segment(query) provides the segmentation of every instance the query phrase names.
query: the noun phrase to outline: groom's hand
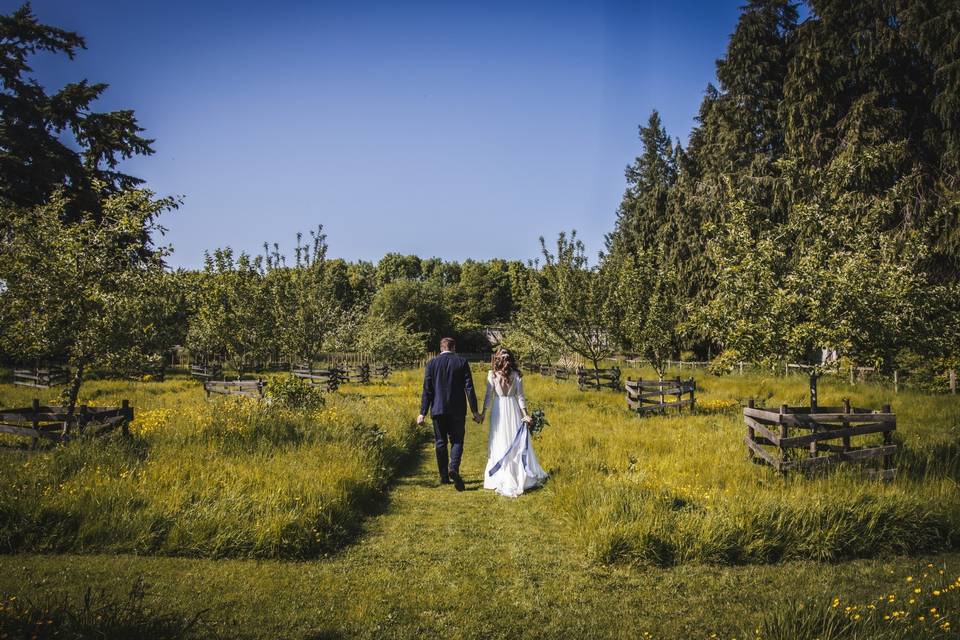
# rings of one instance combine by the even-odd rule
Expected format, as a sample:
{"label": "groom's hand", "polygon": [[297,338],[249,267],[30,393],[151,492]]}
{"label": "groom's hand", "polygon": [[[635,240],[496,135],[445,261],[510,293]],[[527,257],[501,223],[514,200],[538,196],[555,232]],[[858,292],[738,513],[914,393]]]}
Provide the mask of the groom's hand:
{"label": "groom's hand", "polygon": [[483,419],[482,415],[476,412],[473,412],[473,418],[474,422],[479,423],[477,424],[482,423]]}
{"label": "groom's hand", "polygon": [[416,422],[418,426],[422,426],[423,425],[425,420],[425,416],[421,414],[417,416]]}

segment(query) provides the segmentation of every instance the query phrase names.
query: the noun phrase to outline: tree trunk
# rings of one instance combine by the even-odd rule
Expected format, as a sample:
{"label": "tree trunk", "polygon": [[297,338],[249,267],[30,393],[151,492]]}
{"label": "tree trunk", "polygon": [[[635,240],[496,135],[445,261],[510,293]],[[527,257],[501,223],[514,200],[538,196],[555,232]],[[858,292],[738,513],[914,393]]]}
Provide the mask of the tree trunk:
{"label": "tree trunk", "polygon": [[70,384],[68,391],[68,401],[67,422],[71,421],[74,413],[85,367],[85,359],[82,359],[77,362],[75,372]]}
{"label": "tree trunk", "polygon": [[813,370],[810,375],[809,383],[810,403],[810,409],[811,413],[815,413],[817,410],[817,383],[819,374]]}

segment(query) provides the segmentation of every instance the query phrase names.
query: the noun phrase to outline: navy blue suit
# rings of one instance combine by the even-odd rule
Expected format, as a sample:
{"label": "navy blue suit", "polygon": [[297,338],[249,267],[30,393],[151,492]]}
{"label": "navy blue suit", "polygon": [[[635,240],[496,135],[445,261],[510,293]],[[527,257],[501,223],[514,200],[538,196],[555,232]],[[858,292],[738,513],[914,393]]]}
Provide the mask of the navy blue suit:
{"label": "navy blue suit", "polygon": [[[473,413],[477,413],[477,401],[469,365],[465,359],[451,352],[444,352],[429,361],[425,369],[420,415],[431,414],[433,423],[438,467],[441,478],[447,480],[450,472],[458,473],[463,449],[467,403]],[[448,462],[447,443],[449,439],[450,445],[450,453]]]}

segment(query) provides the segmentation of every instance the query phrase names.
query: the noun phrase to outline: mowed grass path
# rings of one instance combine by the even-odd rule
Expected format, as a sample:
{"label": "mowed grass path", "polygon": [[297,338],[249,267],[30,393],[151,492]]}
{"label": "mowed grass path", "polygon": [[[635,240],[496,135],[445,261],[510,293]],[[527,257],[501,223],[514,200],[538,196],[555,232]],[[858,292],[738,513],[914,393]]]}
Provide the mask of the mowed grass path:
{"label": "mowed grass path", "polygon": [[402,637],[473,638],[554,637],[664,637],[730,637],[759,618],[770,603],[809,597],[819,604],[837,595],[865,602],[896,587],[928,561],[954,568],[960,565],[960,554],[945,554],[938,557],[856,561],[833,565],[797,562],[768,566],[723,567],[687,564],[673,569],[596,567],[563,536],[564,527],[549,504],[549,489],[533,492],[513,501],[479,489],[485,453],[485,428],[470,423],[463,469],[468,491],[461,493],[437,483],[432,447],[427,447],[397,483],[382,513],[369,519],[359,541],[332,557],[309,562],[189,559],[122,555],[16,555],[0,557],[0,593],[41,601],[63,593],[79,598],[86,584],[121,594],[141,575],[151,590],[151,602],[189,614],[206,608],[205,623],[225,637],[271,638]]}

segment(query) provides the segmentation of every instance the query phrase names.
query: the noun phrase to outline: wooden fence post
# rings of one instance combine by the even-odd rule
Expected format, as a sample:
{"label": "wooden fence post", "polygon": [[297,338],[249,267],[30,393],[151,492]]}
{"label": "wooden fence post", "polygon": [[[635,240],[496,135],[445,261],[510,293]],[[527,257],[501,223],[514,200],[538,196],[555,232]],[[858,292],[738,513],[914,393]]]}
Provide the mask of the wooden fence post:
{"label": "wooden fence post", "polygon": [[[850,437],[851,436],[847,435],[842,437],[842,441],[843,451],[846,452],[850,450],[851,443],[850,441]],[[851,403],[849,398],[843,398],[843,413],[847,414],[851,414]],[[846,420],[842,420],[843,428],[847,428],[849,426],[849,422]]]}
{"label": "wooden fence post", "polygon": [[[892,468],[892,462],[893,458],[891,454],[884,455],[883,462],[884,470],[888,470]],[[886,447],[892,444],[892,431],[888,430],[883,432],[883,442]],[[891,405],[887,404],[882,406],[882,412],[886,414],[892,413]]]}
{"label": "wooden fence post", "polygon": [[[783,463],[786,459],[786,450],[781,442],[778,446],[781,467],[777,470],[785,474],[786,470],[783,466]],[[781,417],[781,421],[779,427],[780,440],[786,439],[788,436],[788,430],[787,425],[783,422]],[[780,407],[779,412],[781,416],[788,413],[788,406],[785,404],[781,404]]]}
{"label": "wooden fence post", "polygon": [[898,394],[898,371],[894,370],[893,374],[894,392]]}
{"label": "wooden fence post", "polygon": [[957,377],[955,369],[951,369],[949,373],[949,379],[950,393],[955,395],[957,388]]}
{"label": "wooden fence post", "polygon": [[809,378],[809,384],[810,406],[811,413],[816,413],[818,405],[817,391],[818,383],[818,375],[812,371]]}
{"label": "wooden fence post", "polygon": [[849,381],[850,385],[854,385],[855,384],[854,375],[854,369],[853,365],[850,365],[849,372]]}
{"label": "wooden fence post", "polygon": [[[39,399],[33,399],[32,404],[32,410],[34,413],[34,418],[39,413],[40,407]],[[34,437],[31,442],[31,448],[35,448],[38,444],[40,438]],[[35,431],[39,431],[39,422],[35,420],[32,423],[32,427]]]}
{"label": "wooden fence post", "polygon": [[[755,432],[752,426],[751,427],[748,422],[747,431],[747,436],[750,442],[755,442]],[[751,461],[755,458],[755,454],[752,447],[748,446],[748,456]],[[747,405],[751,409],[755,407],[755,402],[754,398],[749,398]]]}

